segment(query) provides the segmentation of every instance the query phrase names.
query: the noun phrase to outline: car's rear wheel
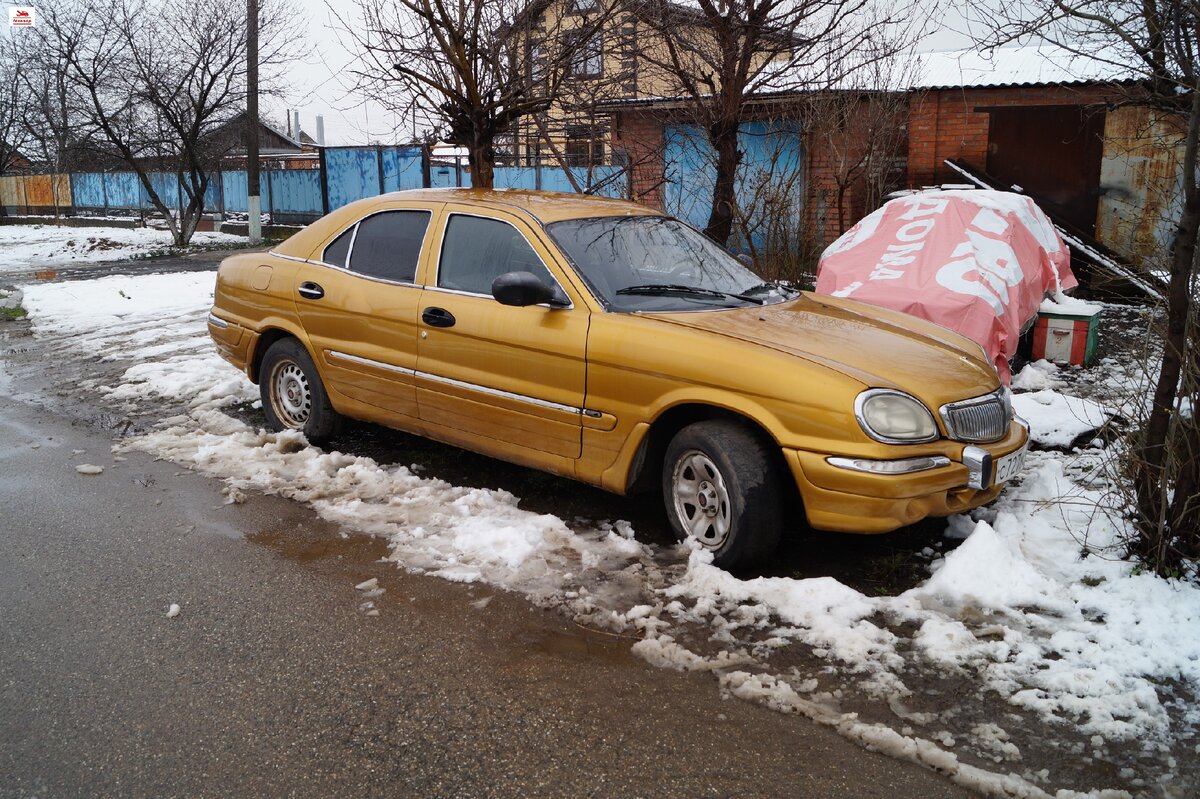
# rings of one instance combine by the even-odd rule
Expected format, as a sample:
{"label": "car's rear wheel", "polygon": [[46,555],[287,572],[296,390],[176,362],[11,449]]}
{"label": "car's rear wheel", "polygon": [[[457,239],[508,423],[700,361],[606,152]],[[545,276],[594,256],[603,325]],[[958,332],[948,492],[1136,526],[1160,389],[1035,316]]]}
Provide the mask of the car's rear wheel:
{"label": "car's rear wheel", "polygon": [[679,539],[691,538],[714,554],[714,563],[724,568],[746,568],[767,558],[777,547],[783,521],[783,492],[772,446],[744,425],[732,421],[710,420],[695,423],[681,429],[668,445],[663,466],[663,491],[668,517]]}
{"label": "car's rear wheel", "polygon": [[312,444],[326,443],[338,429],[340,418],[332,406],[314,364],[303,346],[296,339],[286,338],[272,343],[263,357],[260,373],[260,394],[264,412],[271,427],[277,431],[290,430],[301,430]]}

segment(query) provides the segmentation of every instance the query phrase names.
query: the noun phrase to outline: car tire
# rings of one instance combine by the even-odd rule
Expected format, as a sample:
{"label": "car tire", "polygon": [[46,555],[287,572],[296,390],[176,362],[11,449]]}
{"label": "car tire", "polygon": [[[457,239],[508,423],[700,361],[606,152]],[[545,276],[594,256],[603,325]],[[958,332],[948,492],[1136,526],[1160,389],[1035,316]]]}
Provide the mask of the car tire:
{"label": "car tire", "polygon": [[264,413],[270,426],[276,431],[301,430],[312,445],[325,444],[340,427],[341,417],[333,408],[312,360],[301,343],[293,338],[283,338],[271,344],[263,358],[260,370],[260,394]]}
{"label": "car tire", "polygon": [[772,554],[778,545],[784,516],[784,495],[773,445],[744,425],[727,420],[710,420],[691,424],[678,432],[667,447],[662,472],[664,502],[671,525],[679,539],[693,538],[705,549],[713,553],[715,565],[728,569],[743,569],[759,563]]}

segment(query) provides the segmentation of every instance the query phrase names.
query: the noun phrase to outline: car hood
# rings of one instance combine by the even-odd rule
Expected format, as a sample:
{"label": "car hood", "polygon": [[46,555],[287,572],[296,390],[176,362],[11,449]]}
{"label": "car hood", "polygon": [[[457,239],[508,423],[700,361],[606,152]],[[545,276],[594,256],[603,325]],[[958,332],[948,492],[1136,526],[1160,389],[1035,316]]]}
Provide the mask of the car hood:
{"label": "car hood", "polygon": [[806,293],[796,300],[777,304],[715,311],[646,314],[661,321],[746,341],[813,361],[862,382],[865,387],[896,388],[916,395],[934,407],[945,402],[981,395],[998,388],[999,380],[977,344],[959,334],[913,316],[852,301]]}

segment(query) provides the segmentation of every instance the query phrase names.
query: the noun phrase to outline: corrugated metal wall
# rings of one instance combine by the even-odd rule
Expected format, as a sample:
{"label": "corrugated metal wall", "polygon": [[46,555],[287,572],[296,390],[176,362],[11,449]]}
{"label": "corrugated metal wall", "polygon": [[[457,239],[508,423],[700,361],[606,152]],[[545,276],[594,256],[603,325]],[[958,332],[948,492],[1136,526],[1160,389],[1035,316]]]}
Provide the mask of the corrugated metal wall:
{"label": "corrugated metal wall", "polygon": [[1176,233],[1176,224],[1182,207],[1183,195],[1181,186],[1184,137],[1178,119],[1166,114],[1160,115],[1144,107],[1121,107],[1108,112],[1105,122],[1104,151],[1100,167],[1099,183],[1101,190],[1096,223],[1096,239],[1125,256],[1138,268],[1167,269]]}
{"label": "corrugated metal wall", "polygon": [[18,175],[0,177],[0,201],[8,208],[70,208],[72,204],[72,192],[70,175]]}
{"label": "corrugated metal wall", "polygon": [[[265,173],[265,179],[259,178],[267,187],[262,209],[272,214],[286,214],[299,216],[323,213],[320,172],[312,169],[302,170],[271,170]],[[245,195],[245,176],[242,172],[243,186],[243,199]]]}

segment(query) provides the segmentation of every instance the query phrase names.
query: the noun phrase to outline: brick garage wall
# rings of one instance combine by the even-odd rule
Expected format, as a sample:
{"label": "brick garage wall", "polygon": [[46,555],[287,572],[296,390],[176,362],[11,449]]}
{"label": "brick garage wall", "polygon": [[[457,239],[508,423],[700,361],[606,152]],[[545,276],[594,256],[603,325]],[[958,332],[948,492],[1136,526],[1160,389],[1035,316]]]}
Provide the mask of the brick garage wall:
{"label": "brick garage wall", "polygon": [[945,159],[960,159],[980,169],[986,168],[988,141],[989,114],[982,109],[993,107],[1022,107],[1052,105],[1099,105],[1126,95],[1119,87],[1095,85],[1073,87],[1053,86],[930,90],[914,94],[910,104],[908,162],[908,183],[913,188],[947,182],[961,182],[962,178],[943,164]]}
{"label": "brick garage wall", "polygon": [[667,115],[660,111],[633,109],[614,113],[613,137],[614,145],[625,153],[630,167],[631,181],[631,199],[663,211],[664,207],[663,183],[665,179],[665,166],[664,153],[665,147],[664,128],[668,122]]}
{"label": "brick garage wall", "polygon": [[[906,175],[907,138],[907,105],[892,101],[877,107],[870,95],[859,96],[852,112],[839,109],[837,119],[844,113],[848,115],[843,125],[829,128],[830,119],[812,118],[805,141],[808,180],[805,206],[806,226],[814,258],[847,229],[875,209],[882,198],[873,197],[864,174],[851,181],[841,197],[841,222],[839,226],[839,171],[855,163],[875,148],[876,167],[883,167],[883,148],[893,147],[891,167],[888,171],[890,188],[885,186],[885,191],[903,188]],[[886,126],[895,131],[895,138],[885,143],[872,133],[872,126]]]}

